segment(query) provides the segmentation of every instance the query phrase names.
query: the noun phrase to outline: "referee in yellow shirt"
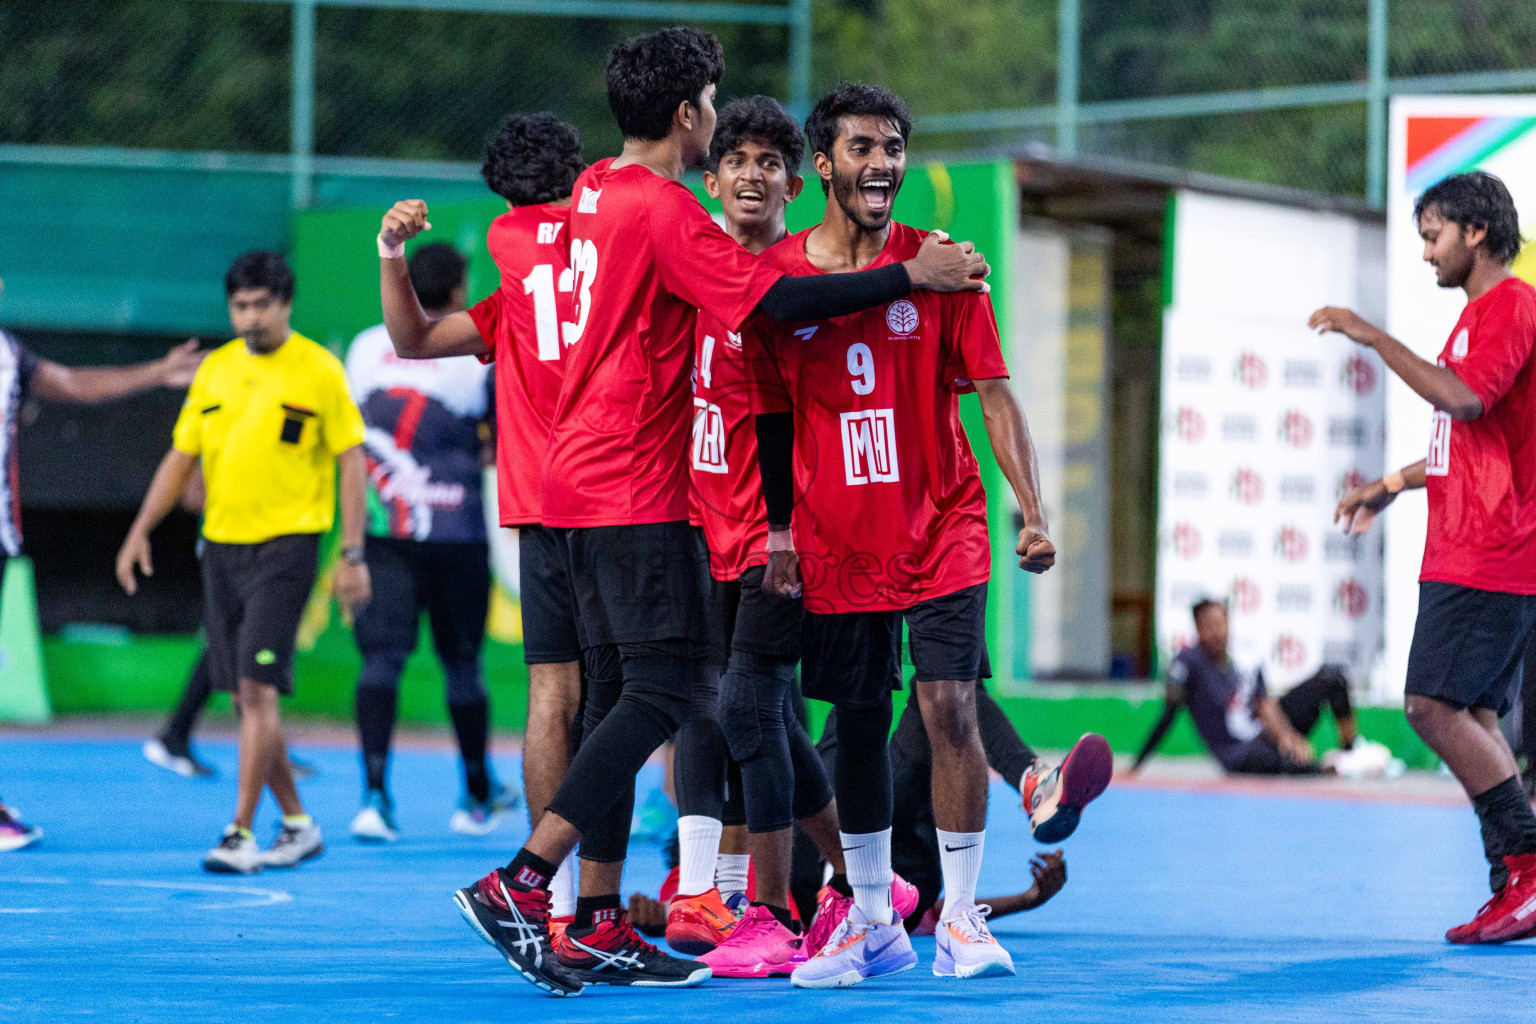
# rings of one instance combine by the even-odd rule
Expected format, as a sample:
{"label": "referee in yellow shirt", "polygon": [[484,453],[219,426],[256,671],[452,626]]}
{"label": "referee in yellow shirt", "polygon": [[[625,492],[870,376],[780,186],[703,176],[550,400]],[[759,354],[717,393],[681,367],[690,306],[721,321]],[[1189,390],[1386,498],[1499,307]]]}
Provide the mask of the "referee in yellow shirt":
{"label": "referee in yellow shirt", "polygon": [[[342,363],[321,346],[289,328],[295,278],[280,253],[263,251],[245,254],[234,263],[224,280],[231,321],[238,338],[210,353],[197,371],[174,430],[173,446],[162,461],[116,561],[117,578],[130,595],[136,591],[135,569],[151,575],[149,534],[175,505],[200,459],[206,486],[203,569],[209,665],[215,687],[233,692],[240,709],[239,779],[235,818],[202,863],[208,871],[249,874],[268,867],[291,867],[322,852],[321,832],[300,804],[280,724],[278,696],[292,693],[296,632],[316,577],[320,536],[332,527],[339,469],[343,556],[335,577],[335,596],[355,612],[370,599],[370,581],[362,557],[366,516],[363,420],[349,393]],[[283,811],[282,830],[270,850],[260,851],[252,835],[253,818],[265,784]]]}

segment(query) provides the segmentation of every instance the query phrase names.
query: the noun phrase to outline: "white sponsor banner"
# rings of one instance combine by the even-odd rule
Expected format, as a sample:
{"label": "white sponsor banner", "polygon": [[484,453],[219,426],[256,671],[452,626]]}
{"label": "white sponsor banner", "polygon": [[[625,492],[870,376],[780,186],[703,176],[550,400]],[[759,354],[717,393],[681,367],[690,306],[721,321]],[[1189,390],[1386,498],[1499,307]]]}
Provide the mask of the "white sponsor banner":
{"label": "white sponsor banner", "polygon": [[1327,662],[1341,665],[1362,690],[1380,657],[1382,620],[1381,544],[1379,536],[1351,539],[1332,526],[1332,512],[1344,488],[1380,475],[1383,451],[1383,366],[1375,355],[1337,336],[1320,337],[1306,328],[1306,316],[1321,305],[1342,304],[1379,313],[1381,229],[1350,217],[1182,192],[1176,206],[1173,303],[1164,315],[1156,621],[1163,661],[1194,640],[1190,606],[1204,596],[1230,602],[1233,656],[1243,667],[1261,667],[1276,690],[1286,689]]}
{"label": "white sponsor banner", "polygon": [[[1391,102],[1390,168],[1388,197],[1386,330],[1421,356],[1434,362],[1446,342],[1467,300],[1462,290],[1437,288],[1434,270],[1423,262],[1423,247],[1412,212],[1415,200],[1425,188],[1449,174],[1479,168],[1499,176],[1510,189],[1527,236],[1536,220],[1536,133],[1530,122],[1536,118],[1536,96],[1395,97]],[[1385,652],[1378,690],[1386,697],[1401,698],[1417,611],[1418,582],[1427,527],[1427,505],[1423,490],[1403,494],[1378,521],[1385,535]],[[1436,454],[1432,447],[1435,420],[1432,407],[1394,376],[1388,383],[1386,399],[1387,468],[1398,468]],[[1527,281],[1536,281],[1536,247],[1528,244],[1514,270]]]}

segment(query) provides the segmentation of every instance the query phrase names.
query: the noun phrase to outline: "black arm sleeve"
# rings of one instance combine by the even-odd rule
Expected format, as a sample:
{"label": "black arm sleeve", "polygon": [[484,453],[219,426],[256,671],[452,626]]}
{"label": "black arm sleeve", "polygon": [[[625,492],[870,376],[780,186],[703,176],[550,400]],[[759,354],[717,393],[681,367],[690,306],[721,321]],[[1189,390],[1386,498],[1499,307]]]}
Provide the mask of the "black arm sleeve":
{"label": "black arm sleeve", "polygon": [[755,422],[758,444],[759,466],[770,527],[774,529],[786,529],[791,524],[793,500],[793,464],[794,422],[792,413],[777,413],[757,414]]}
{"label": "black arm sleeve", "polygon": [[1161,717],[1146,740],[1133,766],[1133,771],[1139,770],[1144,762],[1148,759],[1163,739],[1175,720],[1181,706],[1179,703],[1165,701],[1164,707]]}
{"label": "black arm sleeve", "polygon": [[1009,786],[1017,790],[1024,773],[1037,758],[1033,750],[1024,742],[1010,719],[995,699],[978,679],[976,697],[977,719],[983,747],[989,766],[998,772]]}
{"label": "black arm sleeve", "polygon": [[778,322],[787,323],[826,319],[853,313],[894,301],[909,294],[912,290],[910,279],[904,266],[898,263],[862,272],[783,277],[766,292],[756,308]]}

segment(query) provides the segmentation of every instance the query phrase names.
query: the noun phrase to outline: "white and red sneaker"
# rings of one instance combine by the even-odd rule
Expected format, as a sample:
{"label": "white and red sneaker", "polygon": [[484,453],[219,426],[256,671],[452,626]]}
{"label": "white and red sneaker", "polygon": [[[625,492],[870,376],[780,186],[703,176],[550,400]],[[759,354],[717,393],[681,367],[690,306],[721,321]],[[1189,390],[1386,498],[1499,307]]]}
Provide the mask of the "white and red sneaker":
{"label": "white and red sneaker", "polygon": [[1105,791],[1113,775],[1113,753],[1102,735],[1087,733],[1080,738],[1060,765],[1055,767],[1038,760],[1026,771],[1021,788],[1023,807],[1028,815],[1032,834],[1036,841],[1049,844],[1059,842],[1070,836],[1079,824],[1082,809]]}

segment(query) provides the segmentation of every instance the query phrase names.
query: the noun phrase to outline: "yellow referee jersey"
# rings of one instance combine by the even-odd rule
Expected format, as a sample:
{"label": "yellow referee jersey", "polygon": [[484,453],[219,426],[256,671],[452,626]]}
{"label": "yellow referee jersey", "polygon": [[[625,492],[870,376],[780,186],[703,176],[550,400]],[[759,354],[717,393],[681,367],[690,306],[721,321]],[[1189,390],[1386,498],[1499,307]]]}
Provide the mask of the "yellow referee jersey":
{"label": "yellow referee jersey", "polygon": [[186,454],[200,457],[207,493],[202,534],[212,542],[241,544],[259,543],[281,535],[326,532],[333,523],[335,505],[336,455],[362,443],[365,424],[349,393],[342,363],[316,342],[294,332],[273,354],[253,355],[239,337],[209,354],[198,369],[174,428],[173,447]]}

